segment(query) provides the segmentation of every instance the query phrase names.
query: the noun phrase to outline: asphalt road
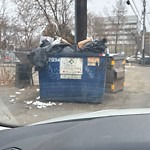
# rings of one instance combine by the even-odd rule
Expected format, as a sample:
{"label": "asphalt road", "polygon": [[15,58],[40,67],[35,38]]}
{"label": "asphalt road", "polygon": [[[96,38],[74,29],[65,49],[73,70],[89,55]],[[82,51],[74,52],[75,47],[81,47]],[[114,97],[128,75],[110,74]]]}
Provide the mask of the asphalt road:
{"label": "asphalt road", "polygon": [[23,89],[19,89],[12,86],[4,86],[4,85],[0,87],[0,121],[3,122],[21,125],[25,124],[29,124],[41,121],[52,118],[60,117],[61,116],[75,114],[85,112],[89,112],[101,110],[112,109],[138,108],[150,108],[150,78],[149,80],[150,74],[150,67],[144,67],[132,64],[132,66],[126,66],[126,83],[125,88],[123,91],[111,94],[106,93],[103,102],[100,104],[94,104],[72,103],[60,103],[62,102],[54,103],[41,103],[37,102],[39,97],[39,91],[38,86],[30,87]]}

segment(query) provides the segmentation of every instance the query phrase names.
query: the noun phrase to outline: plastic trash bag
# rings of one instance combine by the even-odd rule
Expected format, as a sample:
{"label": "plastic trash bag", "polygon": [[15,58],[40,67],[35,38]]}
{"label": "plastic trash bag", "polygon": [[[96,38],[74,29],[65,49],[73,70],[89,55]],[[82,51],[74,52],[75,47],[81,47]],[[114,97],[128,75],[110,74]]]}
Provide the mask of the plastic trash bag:
{"label": "plastic trash bag", "polygon": [[107,48],[106,44],[107,40],[105,39],[101,40],[96,40],[89,42],[86,44],[84,46],[81,50],[81,52],[88,52],[97,53],[101,53],[105,52],[106,47]]}
{"label": "plastic trash bag", "polygon": [[40,47],[35,49],[29,54],[27,56],[30,61],[34,66],[35,64],[35,71],[38,71],[46,65],[48,61],[48,53],[51,48],[51,45],[49,45],[45,47]]}

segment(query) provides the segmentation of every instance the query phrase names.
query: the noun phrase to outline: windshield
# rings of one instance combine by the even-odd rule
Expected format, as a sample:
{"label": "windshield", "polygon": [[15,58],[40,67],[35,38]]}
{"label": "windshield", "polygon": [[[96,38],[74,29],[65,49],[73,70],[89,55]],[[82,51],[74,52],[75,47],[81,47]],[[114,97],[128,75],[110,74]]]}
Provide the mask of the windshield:
{"label": "windshield", "polygon": [[27,125],[64,116],[98,111],[115,109],[144,108],[149,108],[150,104],[149,100],[150,96],[150,68],[150,15],[148,11],[150,10],[150,1],[143,2],[140,0],[136,1],[130,0],[107,0],[105,1],[91,0],[15,0],[1,0],[0,3],[0,108],[0,123],[19,125]]}

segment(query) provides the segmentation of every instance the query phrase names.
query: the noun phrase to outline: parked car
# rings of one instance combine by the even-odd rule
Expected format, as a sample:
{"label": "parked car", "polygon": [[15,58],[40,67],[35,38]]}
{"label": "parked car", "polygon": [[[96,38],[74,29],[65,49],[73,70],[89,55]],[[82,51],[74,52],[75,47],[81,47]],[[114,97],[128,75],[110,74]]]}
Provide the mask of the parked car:
{"label": "parked car", "polygon": [[[136,55],[133,55],[126,58],[126,63],[132,63],[136,62]],[[137,61],[139,61],[142,57],[142,55],[137,55]]]}
{"label": "parked car", "polygon": [[[132,63],[136,62],[136,55],[133,55],[126,58],[126,63]],[[140,65],[141,64],[143,57],[142,59],[142,55],[137,55],[137,61]],[[145,64],[149,63],[150,65],[150,56],[146,55],[145,56]]]}
{"label": "parked car", "polygon": [[[149,63],[150,65],[150,56],[145,56],[144,60],[144,64],[148,65]],[[143,58],[140,58],[138,62],[140,64],[142,64],[143,60]]]}

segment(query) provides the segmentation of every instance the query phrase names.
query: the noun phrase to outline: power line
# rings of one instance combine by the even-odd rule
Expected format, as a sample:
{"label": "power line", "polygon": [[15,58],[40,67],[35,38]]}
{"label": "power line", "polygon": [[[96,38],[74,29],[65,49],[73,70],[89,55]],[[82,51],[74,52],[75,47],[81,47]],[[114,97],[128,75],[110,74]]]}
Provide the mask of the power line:
{"label": "power line", "polygon": [[[148,14],[146,16],[148,23],[150,25],[150,21],[148,16]],[[150,9],[149,9],[150,7],[149,7],[150,6],[147,0],[147,7],[149,11]],[[150,13],[148,12],[148,13]],[[150,14],[149,15],[150,15]]]}
{"label": "power line", "polygon": [[137,14],[134,8],[130,2],[131,1],[127,0],[127,4],[130,5],[135,15],[135,17],[136,15],[138,19],[140,24],[142,25],[142,23],[141,19]]}
{"label": "power line", "polygon": [[146,0],[143,0],[143,14],[142,12],[143,18],[143,25],[142,38],[142,59],[143,57],[142,65],[146,64],[145,63],[144,58],[145,60],[145,43],[144,45],[145,41],[145,31],[146,33],[145,23],[146,9]]}
{"label": "power line", "polygon": [[137,7],[134,1],[135,0],[132,0],[133,4],[140,18],[141,18],[140,15],[141,16]]}

